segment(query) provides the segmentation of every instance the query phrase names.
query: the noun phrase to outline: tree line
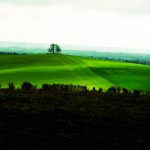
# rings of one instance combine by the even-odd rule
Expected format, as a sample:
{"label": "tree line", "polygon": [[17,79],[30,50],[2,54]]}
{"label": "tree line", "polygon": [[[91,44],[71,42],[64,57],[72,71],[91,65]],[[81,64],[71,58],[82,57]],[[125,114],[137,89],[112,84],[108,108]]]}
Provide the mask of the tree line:
{"label": "tree line", "polygon": [[[46,84],[48,83],[43,84],[41,88],[37,88],[36,86],[29,82],[23,82],[21,86],[21,90],[30,91],[38,90],[47,91],[57,91],[64,92],[62,91],[75,92],[82,92],[86,93],[90,92],[101,93],[120,94],[122,93],[125,94],[134,94],[138,95],[146,93],[144,91],[135,89],[136,90],[131,91],[126,88],[122,88],[117,86],[112,86],[110,87],[106,90],[105,90],[102,88],[100,88],[96,90],[96,89],[94,86],[90,91],[87,87],[87,86],[76,85],[68,84]],[[9,83],[8,86],[8,88],[2,88],[0,84],[0,91],[10,90],[11,91],[16,90],[15,84],[13,83]]]}

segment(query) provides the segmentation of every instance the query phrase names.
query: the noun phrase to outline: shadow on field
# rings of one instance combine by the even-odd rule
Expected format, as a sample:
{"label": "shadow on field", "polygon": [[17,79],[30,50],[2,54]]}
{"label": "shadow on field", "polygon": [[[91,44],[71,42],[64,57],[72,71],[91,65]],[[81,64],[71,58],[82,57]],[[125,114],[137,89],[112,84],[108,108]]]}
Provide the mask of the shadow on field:
{"label": "shadow on field", "polygon": [[45,91],[36,92],[38,91],[11,91],[0,93],[0,149],[13,149],[17,150],[30,149],[54,149],[58,148],[73,149],[125,149],[129,148],[136,149],[150,148],[149,140],[150,134],[150,99],[149,95],[131,95],[113,94],[104,93],[96,95],[90,92],[85,94],[80,92],[72,93],[69,92]]}

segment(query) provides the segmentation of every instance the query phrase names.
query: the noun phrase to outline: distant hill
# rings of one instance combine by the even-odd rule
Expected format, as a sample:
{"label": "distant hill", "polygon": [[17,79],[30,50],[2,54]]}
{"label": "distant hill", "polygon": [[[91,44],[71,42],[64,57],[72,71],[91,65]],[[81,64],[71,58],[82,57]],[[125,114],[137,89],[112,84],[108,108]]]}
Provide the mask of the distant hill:
{"label": "distant hill", "polygon": [[9,52],[24,53],[46,53],[47,51],[47,49],[49,45],[43,44],[34,43],[18,42],[0,42],[0,52]]}
{"label": "distant hill", "polygon": [[0,41],[0,45],[1,49],[3,47],[16,47],[29,48],[38,48],[36,47],[41,48],[46,48],[49,46],[45,44],[35,43],[21,42],[14,42]]}
{"label": "distant hill", "polygon": [[[110,48],[104,47],[106,48],[100,47],[95,47],[83,46],[79,46],[71,45],[73,46],[65,45],[60,45],[62,50],[63,55],[64,54],[80,56],[91,57],[103,59],[106,59],[118,61],[124,61],[137,63],[146,64],[150,64],[150,54],[138,53],[134,53],[116,52],[119,51],[125,51],[125,49],[114,48]],[[13,52],[20,53],[39,54],[44,54],[48,52],[47,50],[49,46],[49,44],[32,43],[22,42],[0,42],[0,52]],[[127,49],[129,50],[127,51],[133,52],[134,50]]]}
{"label": "distant hill", "polygon": [[86,51],[70,50],[66,50],[62,53],[67,54],[79,56],[91,57],[95,58],[104,59],[118,61],[123,61],[136,63],[143,64],[150,64],[150,54],[136,53],[125,53],[109,52],[102,52],[90,51]]}

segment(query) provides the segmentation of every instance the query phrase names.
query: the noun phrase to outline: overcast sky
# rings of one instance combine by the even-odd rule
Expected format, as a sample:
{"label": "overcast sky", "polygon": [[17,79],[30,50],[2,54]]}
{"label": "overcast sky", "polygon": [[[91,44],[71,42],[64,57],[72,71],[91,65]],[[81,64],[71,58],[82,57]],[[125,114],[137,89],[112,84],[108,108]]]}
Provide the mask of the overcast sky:
{"label": "overcast sky", "polygon": [[106,47],[134,48],[140,49],[136,52],[146,52],[150,53],[150,0],[0,0],[0,41],[14,41],[29,42],[50,43],[54,42],[59,44],[78,45]]}

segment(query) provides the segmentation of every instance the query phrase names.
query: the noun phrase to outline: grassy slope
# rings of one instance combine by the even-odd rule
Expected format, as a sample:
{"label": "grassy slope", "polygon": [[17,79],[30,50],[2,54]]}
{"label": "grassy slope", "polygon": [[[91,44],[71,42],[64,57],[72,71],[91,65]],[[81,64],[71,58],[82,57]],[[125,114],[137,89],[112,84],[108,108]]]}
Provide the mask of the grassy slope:
{"label": "grassy slope", "polygon": [[114,84],[131,89],[142,89],[148,91],[150,90],[150,66],[146,66],[137,64],[118,62],[106,61],[80,57],[75,56],[59,55],[44,55],[41,54],[37,55],[0,55],[0,82],[4,88],[10,82],[14,82],[18,86],[20,86],[22,82],[27,81],[31,82],[36,85],[40,87],[42,83],[59,83],[76,84],[87,85],[90,89],[94,86],[98,88],[99,87],[104,87],[105,89]]}

